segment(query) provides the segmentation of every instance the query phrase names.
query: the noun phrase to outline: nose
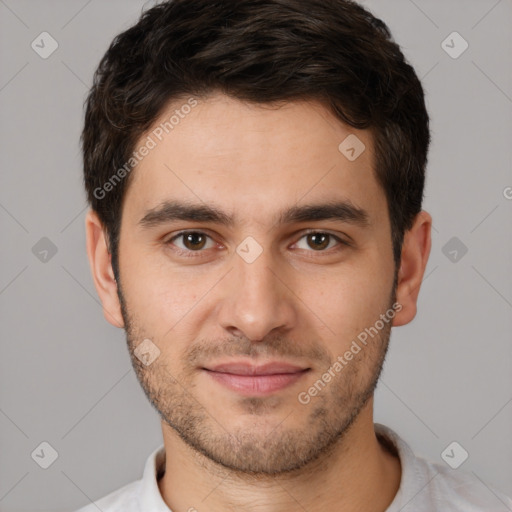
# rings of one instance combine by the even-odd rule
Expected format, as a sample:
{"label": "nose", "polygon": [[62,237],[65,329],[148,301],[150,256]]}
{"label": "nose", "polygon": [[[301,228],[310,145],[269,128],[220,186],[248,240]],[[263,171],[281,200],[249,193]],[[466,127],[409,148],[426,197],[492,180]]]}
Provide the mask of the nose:
{"label": "nose", "polygon": [[273,331],[285,332],[290,330],[294,325],[296,320],[296,307],[294,303],[294,295],[287,285],[283,269],[273,261],[269,250],[265,250],[255,261],[248,263],[236,253],[234,257],[234,268],[226,277],[228,281],[218,313],[218,320],[222,328],[232,335],[245,337],[252,341],[261,341]]}

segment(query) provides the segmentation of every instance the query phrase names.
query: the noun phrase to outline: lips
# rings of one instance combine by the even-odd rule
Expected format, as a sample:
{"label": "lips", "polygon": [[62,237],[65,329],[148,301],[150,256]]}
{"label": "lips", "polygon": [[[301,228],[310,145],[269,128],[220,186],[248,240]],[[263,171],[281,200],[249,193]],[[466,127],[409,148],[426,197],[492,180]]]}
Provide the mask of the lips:
{"label": "lips", "polygon": [[281,390],[293,384],[302,378],[310,369],[287,363],[279,362],[271,362],[260,365],[255,365],[248,362],[243,362],[239,361],[214,365],[203,369],[208,376],[225,387],[239,394],[247,396],[264,396]]}
{"label": "lips", "polygon": [[286,363],[276,362],[271,362],[261,365],[256,366],[249,363],[239,362],[234,362],[232,363],[226,363],[204,368],[207,370],[223,373],[227,373],[235,375],[245,375],[258,376],[282,374],[289,374],[298,373],[306,370],[309,368],[302,368],[302,367]]}

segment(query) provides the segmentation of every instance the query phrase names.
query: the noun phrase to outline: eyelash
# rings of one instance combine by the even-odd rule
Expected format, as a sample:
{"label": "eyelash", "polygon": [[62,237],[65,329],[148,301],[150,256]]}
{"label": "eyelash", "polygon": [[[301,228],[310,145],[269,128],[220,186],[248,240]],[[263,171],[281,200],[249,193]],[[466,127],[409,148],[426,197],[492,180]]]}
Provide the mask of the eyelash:
{"label": "eyelash", "polygon": [[[316,234],[326,235],[338,242],[338,250],[340,250],[339,245],[347,247],[351,247],[351,244],[331,233],[317,230],[311,230],[304,233],[299,239],[300,240],[309,235]],[[186,230],[178,233],[163,243],[167,246],[172,246],[174,241],[189,234],[198,234],[212,239],[212,237],[205,232],[193,230]],[[192,258],[201,256],[207,249],[201,249],[196,251],[177,248],[172,249],[180,256],[183,256]],[[326,253],[334,248],[322,250],[315,251],[311,250],[306,252]]]}

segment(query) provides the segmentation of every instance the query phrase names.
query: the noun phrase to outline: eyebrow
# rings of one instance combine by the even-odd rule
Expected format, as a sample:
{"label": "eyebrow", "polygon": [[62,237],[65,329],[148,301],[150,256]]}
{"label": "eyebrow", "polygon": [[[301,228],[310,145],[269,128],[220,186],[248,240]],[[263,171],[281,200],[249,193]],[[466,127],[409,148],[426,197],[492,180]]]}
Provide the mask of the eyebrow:
{"label": "eyebrow", "polygon": [[[184,221],[214,223],[230,227],[235,226],[236,218],[211,205],[180,202],[181,201],[165,201],[156,207],[146,211],[139,224],[142,228],[147,229],[175,221]],[[314,204],[308,204],[301,206],[294,206],[278,213],[276,219],[278,225],[298,223],[303,222],[328,220],[345,222],[361,227],[367,227],[370,223],[368,212],[346,200]]]}

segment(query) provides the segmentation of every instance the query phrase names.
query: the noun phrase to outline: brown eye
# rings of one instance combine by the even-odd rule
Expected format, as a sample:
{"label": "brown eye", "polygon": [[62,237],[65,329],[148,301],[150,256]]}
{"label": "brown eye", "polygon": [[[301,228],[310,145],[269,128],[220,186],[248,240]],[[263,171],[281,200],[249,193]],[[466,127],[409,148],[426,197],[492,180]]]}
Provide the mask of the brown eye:
{"label": "brown eye", "polygon": [[205,246],[206,242],[206,236],[201,233],[192,232],[190,233],[186,233],[182,235],[183,239],[184,246],[188,249],[193,250],[200,250]]}
{"label": "brown eye", "polygon": [[215,245],[210,236],[202,232],[197,232],[190,231],[179,233],[167,241],[166,245],[174,246],[177,251],[182,253],[189,252],[203,252],[202,249],[210,249]]}
{"label": "brown eye", "polygon": [[350,247],[351,247],[350,242],[347,242],[340,237],[324,231],[315,231],[311,230],[300,237],[300,238],[294,245],[294,249],[301,249],[302,251],[306,251],[310,253],[316,252],[319,256],[324,253],[326,255],[341,251]]}
{"label": "brown eye", "polygon": [[296,242],[295,247],[296,248],[310,252],[329,252],[330,254],[331,250],[341,250],[351,245],[339,237],[333,234],[327,232],[311,231],[305,234]]}
{"label": "brown eye", "polygon": [[329,246],[329,243],[331,235],[324,233],[312,233],[307,235],[307,242],[309,246],[315,250],[322,250]]}

